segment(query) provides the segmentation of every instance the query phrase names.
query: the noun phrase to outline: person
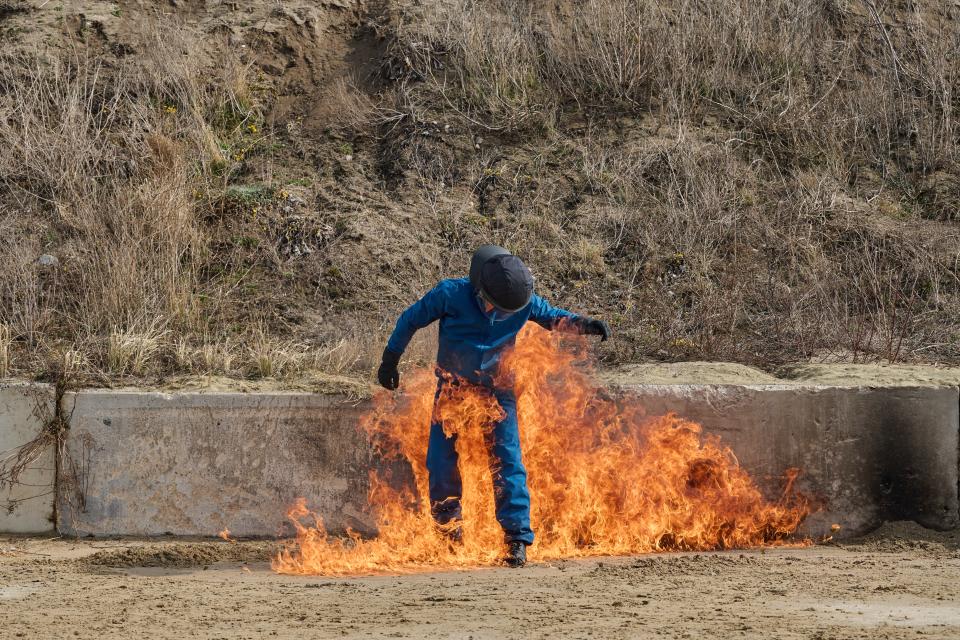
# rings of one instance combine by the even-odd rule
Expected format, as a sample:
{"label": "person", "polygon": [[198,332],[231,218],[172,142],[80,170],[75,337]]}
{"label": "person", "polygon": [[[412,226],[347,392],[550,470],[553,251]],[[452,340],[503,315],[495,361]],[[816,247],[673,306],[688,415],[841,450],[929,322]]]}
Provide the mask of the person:
{"label": "person", "polygon": [[[522,260],[505,249],[495,245],[484,245],[475,251],[471,260],[469,277],[443,280],[401,314],[384,350],[378,373],[378,382],[387,389],[397,389],[400,379],[398,367],[402,355],[416,331],[439,320],[439,346],[437,356],[438,383],[435,403],[445,385],[468,383],[487,388],[500,405],[503,418],[493,426],[487,442],[496,463],[493,477],[496,517],[504,532],[507,551],[504,563],[515,568],[526,563],[526,547],[535,541],[530,521],[530,499],[525,468],[522,461],[514,389],[497,376],[501,355],[514,344],[517,334],[529,319],[549,330],[558,329],[599,336],[603,342],[611,335],[606,323],[554,307],[534,293],[534,277]],[[433,518],[454,544],[463,540],[460,526],[462,489],[455,435],[447,438],[434,410],[434,418],[430,427],[426,465],[428,472],[429,496]]]}

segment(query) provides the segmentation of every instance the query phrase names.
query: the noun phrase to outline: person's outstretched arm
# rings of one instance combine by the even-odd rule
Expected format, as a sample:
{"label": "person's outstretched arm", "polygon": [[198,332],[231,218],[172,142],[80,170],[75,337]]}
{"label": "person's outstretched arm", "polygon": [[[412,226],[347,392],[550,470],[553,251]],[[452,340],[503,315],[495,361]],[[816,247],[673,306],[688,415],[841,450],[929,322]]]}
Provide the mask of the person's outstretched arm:
{"label": "person's outstretched arm", "polygon": [[406,309],[399,317],[392,334],[383,353],[381,365],[378,370],[378,382],[387,389],[396,389],[399,385],[399,375],[398,364],[403,353],[416,332],[442,317],[445,312],[448,286],[445,282],[441,282],[419,300]]}
{"label": "person's outstretched arm", "polygon": [[601,341],[605,341],[610,337],[611,333],[609,326],[604,321],[578,315],[566,310],[555,307],[539,296],[534,295],[531,300],[531,310],[530,319],[548,330],[554,330],[560,328],[568,328],[572,331],[587,335],[600,335]]}

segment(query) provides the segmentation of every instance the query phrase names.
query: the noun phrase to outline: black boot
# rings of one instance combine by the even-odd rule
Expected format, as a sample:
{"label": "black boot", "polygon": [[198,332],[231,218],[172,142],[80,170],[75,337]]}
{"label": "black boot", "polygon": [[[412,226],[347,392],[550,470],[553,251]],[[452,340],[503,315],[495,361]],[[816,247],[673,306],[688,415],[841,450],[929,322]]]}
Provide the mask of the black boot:
{"label": "black boot", "polygon": [[461,526],[458,526],[454,528],[446,531],[444,533],[451,547],[462,546],[463,542],[463,530]]}
{"label": "black boot", "polygon": [[517,568],[524,566],[526,563],[526,545],[522,542],[518,541],[514,541],[509,543],[507,555],[504,559],[505,564],[510,567]]}
{"label": "black boot", "polygon": [[446,540],[447,544],[452,551],[463,545],[463,531],[462,527],[458,522],[455,526],[452,522],[445,525],[437,525],[437,528],[442,537]]}

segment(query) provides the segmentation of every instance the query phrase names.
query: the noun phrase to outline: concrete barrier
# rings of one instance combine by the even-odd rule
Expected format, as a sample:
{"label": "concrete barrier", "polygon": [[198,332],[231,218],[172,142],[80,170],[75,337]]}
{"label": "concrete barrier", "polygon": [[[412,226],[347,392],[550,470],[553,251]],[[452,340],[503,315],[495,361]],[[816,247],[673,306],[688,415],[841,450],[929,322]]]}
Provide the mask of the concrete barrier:
{"label": "concrete barrier", "polygon": [[[54,485],[55,481],[54,449],[52,445],[42,450],[39,456],[22,472],[15,484],[0,483],[0,533],[35,533],[53,530]],[[55,414],[55,392],[52,386],[44,384],[22,383],[1,383],[0,388],[0,465],[8,469],[13,462],[21,446],[35,439]]]}
{"label": "concrete barrier", "polygon": [[[66,448],[70,462],[62,477],[59,526],[66,532],[97,535],[136,534],[214,535],[226,526],[237,535],[282,535],[285,509],[296,497],[305,497],[335,533],[348,526],[368,533],[374,529],[364,505],[370,468],[379,464],[356,423],[367,405],[356,406],[342,397],[278,393],[166,393],[128,391],[84,391],[64,396],[65,412],[73,416]],[[638,399],[651,417],[672,411],[703,424],[708,432],[719,435],[772,498],[776,496],[784,469],[794,466],[802,469],[801,488],[825,501],[825,508],[809,518],[805,531],[812,535],[825,534],[834,523],[841,525],[840,538],[867,532],[885,520],[908,519],[944,530],[958,526],[957,476],[960,393],[956,387],[845,388],[793,385],[620,385],[613,389],[618,396]]]}
{"label": "concrete barrier", "polygon": [[790,385],[643,385],[619,384],[617,391],[639,401],[650,416],[673,412],[702,424],[708,432],[719,435],[770,497],[776,497],[785,468],[798,466],[802,471],[798,487],[824,501],[824,509],[808,518],[804,530],[814,537],[828,533],[832,524],[841,524],[840,538],[864,533],[889,520],[913,520],[927,527],[949,530],[958,526],[958,436],[960,432],[960,391],[955,387],[928,387],[848,388]]}
{"label": "concrete barrier", "polygon": [[65,411],[72,415],[66,450],[77,471],[64,479],[75,491],[61,489],[59,529],[83,535],[161,535],[215,535],[227,526],[234,535],[257,536],[284,534],[285,509],[298,497],[306,497],[308,505],[322,515],[331,531],[340,532],[348,526],[368,533],[373,525],[364,514],[369,469],[375,464],[371,450],[356,427],[362,409],[340,396],[278,393],[176,393],[93,390],[64,394]]}

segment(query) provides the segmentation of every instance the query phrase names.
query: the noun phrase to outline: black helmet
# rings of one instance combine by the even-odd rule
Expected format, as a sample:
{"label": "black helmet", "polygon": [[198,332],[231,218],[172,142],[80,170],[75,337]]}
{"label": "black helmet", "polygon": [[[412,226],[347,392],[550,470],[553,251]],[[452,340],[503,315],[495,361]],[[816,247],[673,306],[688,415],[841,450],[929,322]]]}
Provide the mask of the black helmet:
{"label": "black helmet", "polygon": [[471,260],[470,277],[471,283],[481,296],[503,312],[516,312],[528,304],[533,294],[534,280],[530,271],[522,261],[504,248],[494,245],[484,245],[476,250]]}

